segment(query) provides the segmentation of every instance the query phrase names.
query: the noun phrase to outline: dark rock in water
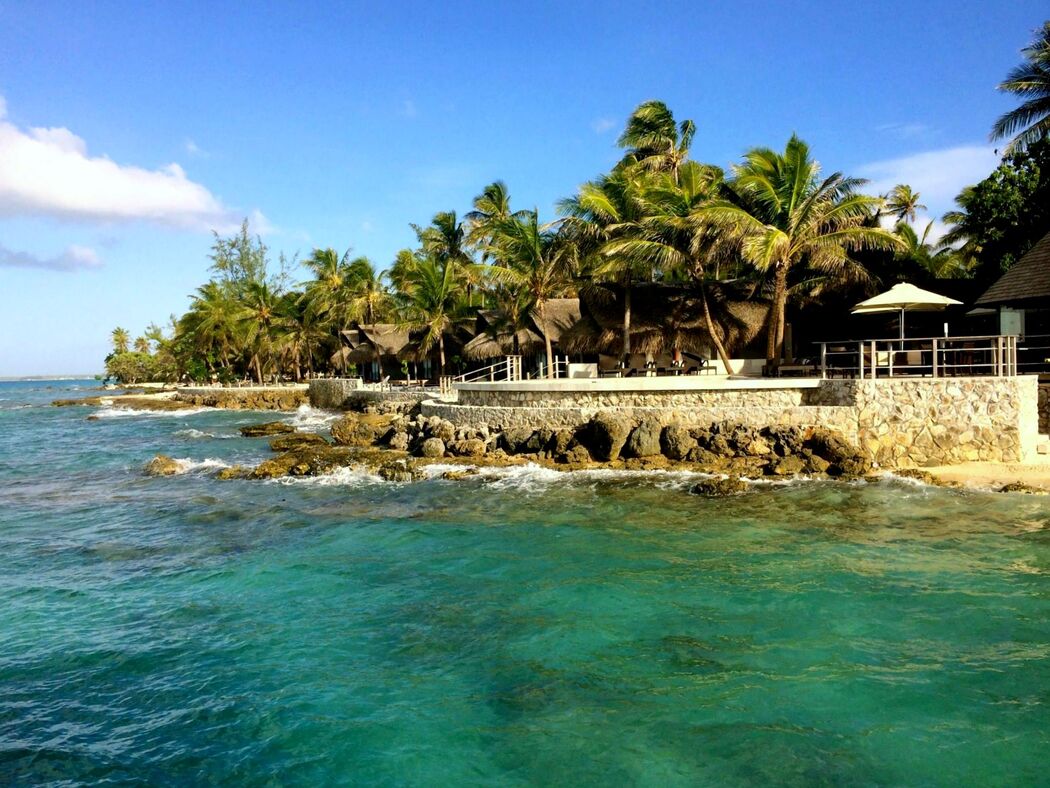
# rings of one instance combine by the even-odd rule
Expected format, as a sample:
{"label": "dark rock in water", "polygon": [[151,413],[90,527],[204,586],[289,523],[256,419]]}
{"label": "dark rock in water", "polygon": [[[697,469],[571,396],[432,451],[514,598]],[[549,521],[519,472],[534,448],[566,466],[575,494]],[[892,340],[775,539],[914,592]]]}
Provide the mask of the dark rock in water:
{"label": "dark rock in water", "polygon": [[276,452],[283,452],[310,446],[327,446],[328,442],[321,436],[314,433],[299,433],[297,432],[276,437],[270,441],[270,449]]}
{"label": "dark rock in water", "polygon": [[805,472],[811,474],[821,474],[826,473],[831,464],[828,461],[806,449],[802,449],[803,454],[798,455],[803,457],[806,463]]}
{"label": "dark rock in water", "polygon": [[245,426],[239,428],[241,435],[245,437],[265,437],[296,432],[296,428],[283,422],[277,421]]}
{"label": "dark rock in water", "polygon": [[447,447],[449,452],[454,456],[467,457],[478,457],[484,455],[486,451],[486,446],[485,442],[479,439],[464,439],[454,441]]}
{"label": "dark rock in water", "polygon": [[554,431],[548,428],[542,428],[533,432],[525,442],[522,451],[526,453],[539,453],[547,450],[554,437]]}
{"label": "dark rock in water", "polygon": [[465,468],[465,469],[445,471],[441,475],[441,479],[446,480],[459,480],[478,475],[478,468]]}
{"label": "dark rock in water", "polygon": [[1040,489],[1021,482],[1011,482],[999,488],[998,492],[1005,493],[1014,493],[1037,494],[1043,495],[1048,494],[1046,490]]}
{"label": "dark rock in water", "polygon": [[678,461],[686,460],[692,450],[698,448],[698,443],[687,428],[676,425],[669,425],[663,429],[661,437],[661,448],[664,455],[673,460]]}
{"label": "dark rock in water", "polygon": [[590,453],[583,444],[578,444],[568,449],[564,452],[556,455],[555,461],[561,464],[580,465],[592,462]]}
{"label": "dark rock in water", "polygon": [[426,477],[422,469],[410,461],[404,460],[395,460],[380,465],[376,471],[379,476],[386,481],[395,482],[410,482],[420,480]]}
{"label": "dark rock in water", "polygon": [[586,433],[589,444],[587,447],[595,458],[602,461],[611,461],[617,459],[631,431],[631,422],[624,417],[609,411],[603,411],[594,416],[589,424],[589,428]]}
{"label": "dark rock in water", "polygon": [[748,489],[748,485],[735,475],[723,479],[719,478],[713,478],[696,483],[690,491],[694,494],[701,495],[707,497],[721,497],[743,493]]}
{"label": "dark rock in water", "polygon": [[99,421],[100,417],[96,415],[91,415],[87,417],[86,416],[86,421]]}
{"label": "dark rock in water", "polygon": [[286,476],[312,476],[324,474],[337,468],[351,466],[358,457],[350,448],[326,446],[312,446],[289,451],[259,465],[251,472],[249,478],[258,479],[276,478]]}
{"label": "dark rock in water", "polygon": [[774,452],[781,456],[800,453],[803,448],[803,436],[800,430],[794,427],[776,425],[769,427],[766,431],[768,439],[772,442]]}
{"label": "dark rock in water", "polygon": [[566,429],[560,429],[555,432],[549,444],[549,450],[553,456],[557,457],[566,453],[574,443],[576,439],[574,431]]}
{"label": "dark rock in water", "polygon": [[526,451],[526,445],[532,436],[532,430],[521,428],[510,428],[503,431],[499,438],[499,447],[511,455],[521,453]]}
{"label": "dark rock in water", "polygon": [[221,469],[216,475],[216,478],[220,480],[243,479],[249,478],[253,470],[239,465]]}
{"label": "dark rock in water", "polygon": [[427,458],[440,458],[444,456],[445,452],[445,443],[439,438],[433,437],[423,441],[420,448],[420,455]]}
{"label": "dark rock in water", "polygon": [[654,419],[647,418],[631,431],[624,445],[623,452],[626,457],[633,457],[637,458],[654,456],[661,454],[661,440],[662,428],[659,422]]}
{"label": "dark rock in water", "polygon": [[791,455],[781,458],[767,468],[772,475],[783,476],[790,476],[803,473],[806,467],[806,463],[804,459],[795,455]]}
{"label": "dark rock in water", "polygon": [[728,458],[714,453],[704,448],[698,446],[689,450],[689,452],[686,457],[687,461],[704,467],[711,470],[718,470],[725,467],[728,463]]}
{"label": "dark rock in water", "polygon": [[859,477],[869,474],[872,468],[871,462],[837,433],[825,428],[815,428],[810,433],[805,442],[805,447],[830,463],[827,471],[829,475],[853,478]]}
{"label": "dark rock in water", "polygon": [[144,471],[147,475],[154,476],[170,476],[178,474],[182,471],[182,467],[180,463],[174,459],[168,456],[158,454],[146,464]]}
{"label": "dark rock in water", "polygon": [[730,457],[734,456],[735,452],[726,437],[720,433],[710,434],[710,436],[705,446],[701,441],[700,445],[703,446],[712,453],[725,457]]}
{"label": "dark rock in water", "polygon": [[348,414],[332,424],[330,429],[333,440],[337,445],[345,446],[366,447],[374,445],[389,429],[393,416],[378,414]]}

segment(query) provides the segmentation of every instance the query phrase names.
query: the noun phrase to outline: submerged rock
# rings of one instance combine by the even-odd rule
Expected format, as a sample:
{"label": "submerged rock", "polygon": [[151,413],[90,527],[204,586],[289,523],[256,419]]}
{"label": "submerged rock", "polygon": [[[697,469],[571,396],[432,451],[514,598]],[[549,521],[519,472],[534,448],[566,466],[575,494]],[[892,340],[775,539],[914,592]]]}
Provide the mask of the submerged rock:
{"label": "submerged rock", "polygon": [[176,460],[166,455],[158,454],[145,465],[144,471],[147,475],[154,476],[170,476],[178,474],[182,471],[182,465]]}
{"label": "submerged rock", "polygon": [[345,447],[319,446],[311,446],[288,451],[270,460],[265,461],[251,471],[249,478],[258,479],[267,479],[288,476],[312,476],[324,474],[340,467],[347,467],[353,464],[358,457],[353,451]]}
{"label": "submerged rock", "polygon": [[244,426],[239,428],[241,435],[245,437],[265,437],[296,432],[296,428],[283,422],[277,421]]}
{"label": "submerged rock", "polygon": [[304,433],[294,432],[294,433],[278,436],[270,441],[270,449],[276,452],[283,452],[303,448],[310,446],[327,446],[328,442],[320,435],[313,433]]}
{"label": "submerged rock", "polygon": [[216,474],[216,478],[220,480],[243,479],[249,478],[253,469],[238,465],[222,469]]}
{"label": "submerged rock", "polygon": [[721,497],[739,494],[745,492],[749,486],[737,476],[730,476],[726,478],[714,478],[701,481],[694,485],[690,491],[694,494],[709,497]]}
{"label": "submerged rock", "polygon": [[376,469],[376,474],[386,481],[403,483],[421,480],[426,477],[424,471],[412,461],[402,459],[390,461],[381,465]]}
{"label": "submerged rock", "polygon": [[1016,481],[1007,484],[999,488],[998,492],[1005,493],[1020,493],[1045,495],[1048,491],[1034,487],[1022,482]]}

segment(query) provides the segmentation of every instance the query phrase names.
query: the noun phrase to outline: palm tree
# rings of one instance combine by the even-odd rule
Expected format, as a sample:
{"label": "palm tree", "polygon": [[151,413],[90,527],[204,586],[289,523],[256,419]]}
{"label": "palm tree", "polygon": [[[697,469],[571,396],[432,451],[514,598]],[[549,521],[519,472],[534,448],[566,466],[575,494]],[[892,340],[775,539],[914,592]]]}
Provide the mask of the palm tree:
{"label": "palm tree", "polygon": [[1021,105],[1003,115],[995,122],[990,136],[992,140],[1002,139],[1013,136],[1006,149],[1007,153],[1026,148],[1033,143],[1050,135],[1050,21],[1046,21],[1037,32],[1031,44],[1022,50],[1027,60],[1012,70],[997,89],[1013,94],[1024,100]]}
{"label": "palm tree", "polygon": [[349,295],[354,278],[354,266],[359,261],[350,259],[350,249],[341,256],[332,248],[314,250],[303,263],[314,275],[314,279],[306,283],[303,298],[309,308],[327,321],[335,334],[348,328],[353,318],[349,305]]}
{"label": "palm tree", "polygon": [[547,377],[554,377],[554,362],[551,339],[544,306],[549,299],[563,295],[571,285],[569,258],[575,253],[575,247],[567,236],[557,232],[556,223],[539,225],[537,210],[526,212],[524,217],[506,218],[492,226],[491,246],[500,265],[492,269],[492,278],[508,287],[512,299],[536,307],[544,340],[547,363]]}
{"label": "palm tree", "polygon": [[417,261],[406,273],[406,290],[402,292],[403,300],[398,322],[401,326],[423,332],[419,348],[425,354],[437,343],[439,351],[440,375],[444,374],[446,363],[444,336],[464,316],[462,306],[464,287],[462,280],[457,277],[457,266],[448,261],[440,262],[430,256]]}
{"label": "palm tree", "polygon": [[353,261],[348,307],[348,311],[354,318],[367,324],[374,324],[385,318],[392,309],[393,299],[369,258],[362,257]]}
{"label": "palm tree", "polygon": [[704,283],[706,274],[706,257],[712,252],[708,228],[694,219],[695,211],[709,201],[721,184],[723,172],[718,168],[690,161],[682,164],[676,182],[669,173],[653,179],[639,194],[642,216],[630,236],[610,241],[603,248],[603,254],[635,262],[639,265],[653,265],[667,273],[679,273],[695,281],[699,289],[704,320],[714,348],[726,369],[730,368],[729,355],[722,340],[722,331],[713,320]]}
{"label": "palm tree", "polygon": [[618,146],[629,149],[622,164],[636,163],[646,170],[670,172],[676,182],[680,166],[688,159],[690,146],[696,130],[695,124],[690,119],[677,124],[670,109],[662,101],[650,100],[639,105],[629,117],[624,131],[618,140]]}
{"label": "palm tree", "polygon": [[865,226],[880,200],[854,192],[860,181],[835,173],[821,181],[819,164],[811,159],[808,146],[794,134],[782,154],[762,147],[748,151],[742,164],[734,166],[727,198],[713,200],[696,211],[698,221],[721,232],[722,242],[737,245],[743,258],[759,272],[773,278],[772,302],[767,325],[766,365],[772,367],[782,355],[785,312],[791,271],[806,267],[833,274],[864,273],[849,256],[850,251],[865,249],[899,249],[900,241],[882,228]]}
{"label": "palm tree", "polygon": [[631,290],[633,281],[642,276],[651,278],[655,270],[652,260],[641,260],[636,257],[610,253],[611,243],[617,240],[632,237],[642,216],[639,197],[645,175],[627,167],[616,167],[610,174],[582,185],[576,196],[560,201],[558,209],[565,216],[563,229],[578,247],[578,256],[586,262],[587,270],[580,272],[583,278],[618,282],[624,289],[623,357],[627,358],[631,351],[630,337],[631,321]]}
{"label": "palm tree", "polygon": [[420,244],[420,251],[424,257],[430,257],[442,265],[451,265],[455,270],[452,274],[465,283],[468,301],[472,302],[473,290],[482,284],[483,274],[470,255],[467,235],[469,230],[464,222],[459,221],[455,211],[444,211],[434,215],[430,225],[423,227],[412,225]]}
{"label": "palm tree", "polygon": [[264,366],[271,362],[276,335],[275,328],[279,318],[280,296],[265,282],[249,282],[239,301],[236,317],[244,347],[250,355],[250,365],[254,368],[258,384],[263,384]]}
{"label": "palm tree", "polygon": [[111,333],[111,338],[113,346],[113,354],[119,354],[126,353],[129,349],[130,335],[127,330],[121,327],[117,327]]}
{"label": "palm tree", "polygon": [[886,207],[891,215],[895,216],[900,221],[915,221],[917,210],[925,210],[926,206],[919,202],[920,193],[913,191],[909,185],[903,184],[897,184],[886,197]]}
{"label": "palm tree", "polygon": [[148,354],[151,352],[151,348],[149,340],[144,336],[140,336],[134,340],[134,350],[139,353]]}
{"label": "palm tree", "polygon": [[498,179],[485,187],[480,195],[475,197],[473,203],[474,209],[464,217],[468,225],[467,240],[468,244],[482,253],[482,261],[492,257],[488,247],[492,239],[494,229],[499,223],[526,214],[524,211],[512,212],[510,205],[510,197],[506,184]]}
{"label": "palm tree", "polygon": [[934,223],[930,220],[920,237],[912,226],[905,222],[899,222],[895,228],[895,232],[900,240],[902,247],[897,254],[898,259],[907,261],[916,265],[935,278],[962,278],[968,276],[975,263],[973,257],[946,244],[935,245],[928,242]]}
{"label": "palm tree", "polygon": [[190,308],[177,323],[176,338],[186,337],[196,350],[197,355],[204,358],[209,369],[214,372],[216,359],[222,369],[230,369],[230,353],[242,351],[238,346],[238,334],[235,319],[236,308],[227,288],[213,280],[199,288],[192,298]]}

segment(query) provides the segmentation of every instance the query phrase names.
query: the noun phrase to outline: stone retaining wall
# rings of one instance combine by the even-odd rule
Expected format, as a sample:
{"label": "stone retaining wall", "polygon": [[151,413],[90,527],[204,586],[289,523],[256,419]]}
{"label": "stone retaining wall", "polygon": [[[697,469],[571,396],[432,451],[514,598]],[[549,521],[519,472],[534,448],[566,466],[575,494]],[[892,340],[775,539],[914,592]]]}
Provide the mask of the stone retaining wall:
{"label": "stone retaining wall", "polygon": [[1050,384],[1042,384],[1038,386],[1038,412],[1039,432],[1043,434],[1050,434]]}
{"label": "stone retaining wall", "polygon": [[796,407],[806,403],[806,397],[816,390],[793,387],[755,389],[702,389],[667,391],[611,391],[545,390],[530,391],[518,389],[459,390],[458,401],[463,405],[488,407],[575,408],[671,408],[675,409],[703,407]]}
{"label": "stone retaining wall", "polygon": [[1050,386],[1040,388],[1034,375],[1009,378],[986,377],[931,379],[825,380],[816,388],[709,389],[684,392],[537,392],[505,390],[459,391],[459,404],[437,401],[423,402],[423,415],[436,415],[463,426],[573,428],[589,420],[598,410],[613,408],[631,419],[653,416],[664,424],[677,423],[693,427],[723,421],[749,426],[786,425],[802,427],[819,426],[836,430],[858,445],[870,459],[887,468],[919,467],[975,461],[1022,462],[1034,456],[1041,416],[1050,422]]}
{"label": "stone retaining wall", "polygon": [[364,388],[361,379],[320,379],[309,382],[309,400],[311,405],[316,408],[331,410],[343,410],[350,404],[357,406],[362,402],[389,403],[415,403],[433,395],[434,389],[428,391],[417,388],[406,388],[383,390]]}

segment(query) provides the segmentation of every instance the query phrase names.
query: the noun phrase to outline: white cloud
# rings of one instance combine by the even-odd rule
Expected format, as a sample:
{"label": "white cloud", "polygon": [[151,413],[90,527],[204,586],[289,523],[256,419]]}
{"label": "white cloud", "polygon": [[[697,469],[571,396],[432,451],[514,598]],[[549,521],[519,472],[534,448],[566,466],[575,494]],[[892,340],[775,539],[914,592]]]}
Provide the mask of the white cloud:
{"label": "white cloud", "polygon": [[207,151],[200,148],[194,140],[187,138],[184,143],[184,148],[187,154],[193,157],[199,157],[206,158],[208,155]]}
{"label": "white cloud", "polygon": [[597,134],[603,134],[615,127],[616,123],[613,119],[605,117],[594,119],[591,124],[592,130]]}
{"label": "white cloud", "polygon": [[955,198],[964,187],[975,184],[990,174],[999,165],[999,158],[992,146],[970,145],[925,152],[897,158],[869,163],[855,169],[854,173],[869,180],[863,191],[870,194],[885,194],[898,184],[907,184],[920,194],[920,201],[926,205],[931,215],[938,216],[953,208]]}
{"label": "white cloud", "polygon": [[875,130],[895,136],[901,139],[912,139],[930,136],[933,131],[928,125],[920,122],[911,122],[907,123],[888,123],[877,126]]}
{"label": "white cloud", "polygon": [[180,166],[174,163],[155,170],[119,164],[104,156],[88,156],[86,142],[67,128],[20,128],[5,120],[0,112],[0,217],[19,216],[38,216],[87,221],[123,222],[146,221],[173,227],[227,232],[239,225],[238,215],[202,185],[190,180]]}
{"label": "white cloud", "polygon": [[62,253],[56,256],[47,258],[41,257],[25,252],[17,252],[0,246],[0,267],[28,268],[67,272],[98,269],[102,267],[102,263],[95,251],[86,247],[75,245],[71,245]]}

